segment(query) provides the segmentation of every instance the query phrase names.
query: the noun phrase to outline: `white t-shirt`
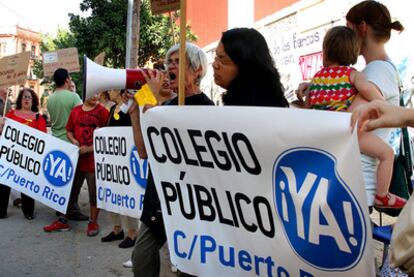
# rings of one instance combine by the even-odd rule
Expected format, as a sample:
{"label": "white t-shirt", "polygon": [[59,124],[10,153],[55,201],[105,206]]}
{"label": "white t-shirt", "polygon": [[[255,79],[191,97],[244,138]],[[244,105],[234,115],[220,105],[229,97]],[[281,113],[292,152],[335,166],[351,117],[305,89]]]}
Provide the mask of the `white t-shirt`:
{"label": "white t-shirt", "polygon": [[[362,71],[370,82],[377,86],[387,102],[397,106],[399,105],[399,77],[395,66],[389,61],[383,61],[377,60],[369,63]],[[374,204],[374,200],[376,189],[376,185],[377,159],[361,154],[361,158],[363,175],[367,196],[368,205],[371,206]],[[396,129],[384,128],[375,130],[374,133],[386,142],[390,144],[390,136],[396,137],[394,134]]]}

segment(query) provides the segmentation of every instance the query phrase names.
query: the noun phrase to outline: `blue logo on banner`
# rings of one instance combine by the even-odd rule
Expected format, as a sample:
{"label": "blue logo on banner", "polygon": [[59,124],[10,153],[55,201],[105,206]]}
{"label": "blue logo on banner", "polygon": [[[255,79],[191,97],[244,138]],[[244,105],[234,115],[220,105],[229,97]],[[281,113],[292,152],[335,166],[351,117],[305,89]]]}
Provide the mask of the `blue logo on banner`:
{"label": "blue logo on banner", "polygon": [[321,150],[308,148],[295,148],[287,151],[280,155],[276,161],[274,169],[274,187],[275,205],[286,236],[294,252],[303,260],[312,266],[321,270],[332,271],[341,271],[348,270],[353,267],[359,262],[366,244],[366,224],[362,214],[362,210],[351,191],[338,174],[335,167],[335,158],[328,153]]}
{"label": "blue logo on banner", "polygon": [[48,153],[45,158],[43,162],[43,171],[45,176],[49,183],[55,186],[60,187],[64,186],[69,183],[72,178],[74,171],[70,158],[64,153],[60,151],[56,150]]}
{"label": "blue logo on banner", "polygon": [[144,160],[139,158],[138,152],[136,146],[134,146],[131,152],[130,158],[131,170],[132,168],[132,173],[136,181],[139,185],[140,186],[145,189],[147,184],[148,168],[148,163],[146,159]]}

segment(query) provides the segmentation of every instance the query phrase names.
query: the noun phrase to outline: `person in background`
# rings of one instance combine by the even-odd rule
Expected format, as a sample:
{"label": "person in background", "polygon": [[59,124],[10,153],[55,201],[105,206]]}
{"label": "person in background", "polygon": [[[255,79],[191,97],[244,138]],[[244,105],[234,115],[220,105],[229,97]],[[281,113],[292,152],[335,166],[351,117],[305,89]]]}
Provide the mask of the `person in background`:
{"label": "person in background", "polygon": [[110,99],[110,96],[108,91],[104,91],[99,94],[99,101],[107,110],[108,112],[115,104],[116,106],[116,103]]}
{"label": "person in background", "polygon": [[[347,26],[352,29],[357,35],[360,46],[360,55],[362,55],[366,63],[365,67],[362,71],[365,75],[368,81],[377,87],[386,102],[398,106],[399,104],[399,74],[395,66],[392,62],[385,49],[385,45],[389,40],[391,36],[391,30],[395,30],[400,32],[405,29],[399,21],[392,21],[392,18],[386,6],[376,1],[368,0],[359,3],[353,6],[346,15]],[[376,185],[377,159],[365,155],[361,155],[362,168],[368,205],[372,207],[375,201]],[[374,133],[388,144],[392,129],[376,129]],[[299,99],[303,98],[309,84],[301,84],[296,92]]]}
{"label": "person in background", "polygon": [[[313,109],[350,112],[360,105],[376,99],[380,100],[384,99],[377,87],[367,80],[364,74],[355,70],[349,65],[356,64],[359,53],[359,46],[357,37],[353,30],[344,26],[337,26],[332,28],[327,32],[323,41],[323,63],[324,67],[316,73],[311,82],[306,100],[306,105]],[[405,205],[406,200],[396,195],[389,192],[393,168],[394,156],[394,151],[387,143],[371,132],[364,132],[359,134],[358,139],[361,153],[379,160],[376,175],[376,191],[374,205],[379,208],[396,209],[400,209]]]}
{"label": "person in background", "polygon": [[275,66],[267,44],[263,36],[257,30],[248,28],[236,28],[224,32],[216,49],[216,55],[213,63],[214,75],[214,80],[216,84],[227,90],[223,95],[223,105],[252,106],[288,107],[289,105],[284,95],[283,87],[280,81],[280,76]]}
{"label": "person in background", "polygon": [[[84,103],[73,108],[68,119],[66,127],[68,140],[73,144],[79,147],[79,157],[74,179],[71,193],[69,203],[74,203],[86,178],[88,187],[90,208],[90,220],[87,229],[87,236],[96,236],[99,232],[99,226],[97,222],[99,211],[97,207],[96,193],[95,166],[93,152],[93,133],[96,128],[104,127],[107,122],[109,113],[103,106],[99,104],[97,96],[90,96]],[[62,222],[58,220],[49,225],[44,227],[44,231],[48,232],[69,230],[70,226],[66,223],[66,226],[61,224]]]}
{"label": "person in background", "polygon": [[[158,70],[158,71],[163,74],[156,74],[156,77],[160,78],[158,79],[160,80],[155,81],[155,77],[152,78],[144,73],[149,81],[150,79],[152,83],[153,82],[157,82],[158,84],[162,84],[158,91],[153,92],[154,95],[157,100],[158,105],[162,105],[166,102],[167,102],[173,98],[176,97],[176,93],[170,88],[170,84],[168,75],[164,67],[164,63],[160,61],[154,64],[154,69]],[[132,268],[133,264],[131,259],[123,263],[123,266],[128,268]],[[170,268],[172,272],[177,272],[177,270],[174,265]]]}
{"label": "person in background", "polygon": [[[159,199],[156,190],[150,166],[149,170],[141,219],[141,223],[136,244],[133,251],[132,256],[133,268],[134,276],[151,277],[159,276],[160,270],[160,258],[159,251],[166,241],[166,235],[163,223],[161,208]],[[207,58],[204,52],[197,46],[191,43],[186,43],[186,50],[185,87],[185,105],[213,105],[213,102],[200,90],[200,84],[207,71]],[[166,57],[167,71],[170,78],[170,88],[174,91],[178,91],[179,69],[179,50],[180,46],[178,44],[171,47],[167,52]],[[137,147],[138,153],[141,159],[146,159],[147,155],[143,141],[140,125],[140,113],[135,100],[129,110],[134,133],[134,140]],[[161,90],[163,82],[162,72],[158,71],[151,71],[145,76],[148,84],[155,96]],[[178,105],[178,97],[174,97],[173,99],[165,101],[164,105]]]}
{"label": "person in background", "polygon": [[[54,72],[53,78],[56,86],[55,92],[48,96],[47,109],[48,110],[51,122],[51,130],[53,136],[67,142],[70,142],[67,137],[66,126],[70,113],[75,106],[82,104],[82,102],[78,94],[69,90],[72,82],[69,72],[66,69],[60,68]],[[66,216],[58,213],[59,219],[54,226],[56,230],[62,229],[67,231],[70,227],[67,220],[68,218],[74,220],[81,221],[85,221],[89,219],[89,217],[81,213],[78,203],[78,195],[72,198],[73,202],[68,203],[68,208]],[[50,227],[50,225],[44,227]]]}
{"label": "person in background", "polygon": [[[0,118],[4,115],[8,113],[11,108],[11,104],[9,100],[8,99],[8,93],[7,88],[0,88]],[[11,189],[10,196],[13,202],[13,206],[20,208],[21,206],[21,200],[20,193],[13,189]]]}
{"label": "person in background", "polygon": [[[0,88],[0,117],[1,117],[11,109],[11,107],[10,103],[7,98],[8,98],[7,88]],[[6,111],[3,110],[7,109],[6,110]]]}
{"label": "person in background", "polygon": [[[136,239],[137,234],[138,222],[137,218],[126,216],[111,212],[109,212],[110,220],[113,226],[113,230],[106,236],[101,238],[101,242],[111,242],[117,240],[123,240],[117,245],[121,248],[129,248],[135,245]],[[131,126],[131,121],[129,115],[121,111],[121,106],[123,103],[123,99],[122,97],[126,90],[121,90],[116,100],[117,104],[112,106],[109,112],[107,127],[127,126]],[[124,232],[122,226],[122,222],[126,223],[124,227],[127,229],[127,236],[128,237],[124,238]]]}
{"label": "person in background", "polygon": [[75,93],[76,93],[76,85],[74,81],[72,79],[71,82],[69,90]]}
{"label": "person in background", "polygon": [[[39,99],[36,93],[32,89],[28,88],[24,88],[20,90],[18,97],[16,101],[16,109],[12,110],[7,113],[6,117],[46,133],[47,132],[46,123],[43,117],[38,113]],[[27,220],[31,220],[35,218],[34,211],[35,203],[33,199],[25,194],[21,193],[22,211]],[[4,218],[7,217],[7,211],[9,199],[10,191],[10,187],[0,184],[0,218]]]}

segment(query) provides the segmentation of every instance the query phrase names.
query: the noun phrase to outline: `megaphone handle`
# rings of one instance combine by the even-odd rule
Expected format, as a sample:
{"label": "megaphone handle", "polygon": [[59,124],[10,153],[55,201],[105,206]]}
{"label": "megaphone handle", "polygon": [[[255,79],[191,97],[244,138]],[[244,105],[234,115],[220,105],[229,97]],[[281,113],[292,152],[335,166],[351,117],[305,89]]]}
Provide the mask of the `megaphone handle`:
{"label": "megaphone handle", "polygon": [[129,109],[133,103],[134,100],[133,99],[129,99],[127,104],[123,103],[120,108],[120,109],[123,113],[127,114]]}

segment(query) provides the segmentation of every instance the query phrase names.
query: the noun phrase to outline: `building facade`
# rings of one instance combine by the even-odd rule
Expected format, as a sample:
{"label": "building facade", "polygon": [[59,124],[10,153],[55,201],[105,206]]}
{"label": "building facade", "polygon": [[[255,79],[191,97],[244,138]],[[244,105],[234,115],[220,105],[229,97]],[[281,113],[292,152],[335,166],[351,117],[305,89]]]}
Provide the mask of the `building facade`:
{"label": "building facade", "polygon": [[[31,58],[27,75],[27,79],[25,87],[31,87],[40,97],[40,80],[34,75],[32,70],[35,60],[40,59],[40,50],[41,36],[38,32],[15,25],[10,27],[0,27],[0,58],[28,51],[32,52],[31,53]],[[20,86],[13,86],[9,88],[10,92],[10,97],[13,103],[17,96]]]}

